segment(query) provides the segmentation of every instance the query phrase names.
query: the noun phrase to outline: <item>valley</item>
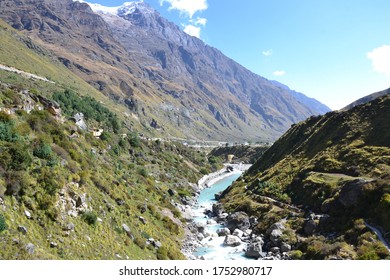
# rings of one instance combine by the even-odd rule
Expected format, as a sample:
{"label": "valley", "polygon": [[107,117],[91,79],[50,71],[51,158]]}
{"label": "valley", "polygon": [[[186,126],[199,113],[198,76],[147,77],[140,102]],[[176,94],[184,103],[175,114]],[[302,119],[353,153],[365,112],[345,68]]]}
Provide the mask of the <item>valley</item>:
{"label": "valley", "polygon": [[365,97],[338,111],[332,111],[325,105],[276,81],[271,81],[255,74],[199,39],[189,35],[143,2],[128,2],[115,9],[105,9],[72,0],[1,0],[0,5],[0,260],[140,260],[229,259],[296,260],[389,259],[390,205],[390,98],[388,89]]}

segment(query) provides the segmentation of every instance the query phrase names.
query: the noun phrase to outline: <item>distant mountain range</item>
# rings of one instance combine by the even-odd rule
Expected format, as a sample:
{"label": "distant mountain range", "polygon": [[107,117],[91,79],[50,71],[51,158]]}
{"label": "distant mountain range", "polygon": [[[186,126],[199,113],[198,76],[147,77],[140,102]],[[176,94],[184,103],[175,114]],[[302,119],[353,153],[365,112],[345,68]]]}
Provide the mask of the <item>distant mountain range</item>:
{"label": "distant mountain range", "polygon": [[292,125],[312,115],[323,114],[331,109],[317,101],[274,82],[258,76],[224,55],[218,50],[205,44],[200,40],[185,33],[177,26],[162,17],[148,5],[142,2],[128,2],[118,8],[110,8],[67,0],[62,1],[48,0],[1,0],[0,5],[0,17],[14,28],[21,31],[42,48],[49,51],[70,70],[118,103],[127,106],[126,115],[130,123],[142,125],[149,134],[158,136],[233,141],[273,141],[283,133]]}

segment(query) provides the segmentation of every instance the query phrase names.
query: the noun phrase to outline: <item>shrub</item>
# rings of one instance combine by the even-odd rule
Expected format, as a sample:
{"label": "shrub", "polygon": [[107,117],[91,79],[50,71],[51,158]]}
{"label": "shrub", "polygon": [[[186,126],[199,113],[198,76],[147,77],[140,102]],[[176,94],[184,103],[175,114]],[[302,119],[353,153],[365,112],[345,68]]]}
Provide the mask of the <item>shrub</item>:
{"label": "shrub", "polygon": [[129,138],[129,143],[132,147],[136,148],[140,146],[140,139],[137,134],[133,133],[132,133]]}
{"label": "shrub", "polygon": [[1,214],[0,215],[0,232],[1,232],[7,229],[8,227],[5,220],[4,216]]}
{"label": "shrub", "polygon": [[160,260],[167,260],[169,259],[168,254],[168,249],[163,246],[161,247],[157,250],[157,259]]}
{"label": "shrub", "polygon": [[45,191],[50,195],[55,195],[58,189],[62,188],[65,183],[65,181],[62,174],[63,174],[63,170],[58,168],[52,168],[46,167],[41,169],[41,173],[38,182]]}
{"label": "shrub", "polygon": [[38,143],[38,145],[34,148],[33,153],[33,155],[38,157],[42,159],[49,159],[52,153],[52,150],[50,145],[42,141],[43,142]]}
{"label": "shrub", "polygon": [[32,162],[32,159],[28,151],[28,148],[24,145],[20,143],[14,143],[8,150],[8,152],[11,156],[12,160],[10,166],[11,169],[16,170],[25,170],[29,167]]}
{"label": "shrub", "polygon": [[85,212],[82,216],[83,220],[89,224],[90,225],[96,225],[97,221],[97,214],[91,211],[89,211]]}
{"label": "shrub", "polygon": [[146,169],[142,167],[140,169],[139,167],[138,173],[142,176],[146,178],[148,177],[148,173]]}
{"label": "shrub", "polygon": [[146,244],[145,240],[141,237],[137,237],[134,239],[134,243],[139,247],[142,249],[145,249],[146,245]]}

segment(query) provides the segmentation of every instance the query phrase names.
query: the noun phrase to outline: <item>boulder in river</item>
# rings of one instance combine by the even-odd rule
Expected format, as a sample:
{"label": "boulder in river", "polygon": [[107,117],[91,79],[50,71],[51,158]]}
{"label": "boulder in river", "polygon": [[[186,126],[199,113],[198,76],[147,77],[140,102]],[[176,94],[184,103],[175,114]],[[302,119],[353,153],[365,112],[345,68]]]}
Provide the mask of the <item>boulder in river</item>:
{"label": "boulder in river", "polygon": [[227,228],[232,232],[237,228],[241,230],[246,230],[250,228],[250,224],[248,215],[244,212],[235,212],[227,217]]}
{"label": "boulder in river", "polygon": [[235,236],[239,237],[241,239],[243,237],[244,233],[243,231],[237,228],[237,229],[234,230],[232,234]]}
{"label": "boulder in river", "polygon": [[242,243],[240,239],[240,238],[236,237],[238,236],[229,235],[227,236],[226,236],[224,241],[223,244],[223,245],[228,246],[234,247],[238,246]]}
{"label": "boulder in river", "polygon": [[227,236],[231,234],[230,230],[227,228],[220,228],[222,229],[219,229],[215,232],[219,235],[217,236]]}

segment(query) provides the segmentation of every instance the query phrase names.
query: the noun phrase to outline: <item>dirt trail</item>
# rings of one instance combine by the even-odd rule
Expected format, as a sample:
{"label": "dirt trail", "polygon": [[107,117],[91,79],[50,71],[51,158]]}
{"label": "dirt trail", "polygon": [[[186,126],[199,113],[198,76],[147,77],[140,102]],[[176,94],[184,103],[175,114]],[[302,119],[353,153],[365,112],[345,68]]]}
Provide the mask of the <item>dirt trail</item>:
{"label": "dirt trail", "polygon": [[15,73],[25,77],[35,79],[40,80],[51,83],[55,84],[54,83],[56,82],[51,81],[44,77],[43,77],[30,73],[17,69],[13,67],[5,66],[7,65],[0,64],[0,70],[3,70]]}

